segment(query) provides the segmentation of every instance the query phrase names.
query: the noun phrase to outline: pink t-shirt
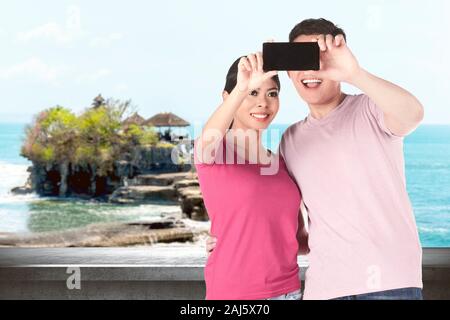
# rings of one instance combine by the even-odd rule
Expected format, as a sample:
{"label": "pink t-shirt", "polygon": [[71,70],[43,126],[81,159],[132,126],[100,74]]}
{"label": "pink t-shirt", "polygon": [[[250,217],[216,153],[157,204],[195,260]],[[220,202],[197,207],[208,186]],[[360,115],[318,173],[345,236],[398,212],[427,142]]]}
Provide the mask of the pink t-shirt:
{"label": "pink t-shirt", "polygon": [[320,120],[310,117],[290,127],[283,136],[279,149],[286,162],[288,169],[300,188],[309,217],[309,267],[306,274],[304,299],[325,299],[409,287],[422,288],[421,262],[422,254],[412,207],[406,189],[403,152],[403,138],[393,135],[385,125],[382,110],[365,95],[350,95],[326,117]]}
{"label": "pink t-shirt", "polygon": [[[260,169],[268,165],[256,164],[222,164],[218,161],[211,165],[195,163],[205,206],[211,221],[211,234],[217,238],[217,246],[208,258],[204,271],[207,300],[248,300],[268,298],[291,292],[300,288],[299,269],[297,262],[298,244],[296,237],[301,197],[298,188],[288,174],[284,161],[279,157],[279,171],[274,175],[261,175]],[[225,143],[223,143],[217,154],[225,154]],[[197,149],[195,144],[195,154]]]}

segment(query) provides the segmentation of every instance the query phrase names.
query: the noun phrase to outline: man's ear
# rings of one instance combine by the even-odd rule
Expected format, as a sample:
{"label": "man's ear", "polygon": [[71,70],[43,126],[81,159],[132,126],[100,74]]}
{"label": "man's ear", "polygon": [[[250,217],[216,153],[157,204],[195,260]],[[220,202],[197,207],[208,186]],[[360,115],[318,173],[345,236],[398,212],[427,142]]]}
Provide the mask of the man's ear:
{"label": "man's ear", "polygon": [[224,102],[227,98],[228,98],[229,94],[228,92],[224,90],[222,93],[222,96]]}

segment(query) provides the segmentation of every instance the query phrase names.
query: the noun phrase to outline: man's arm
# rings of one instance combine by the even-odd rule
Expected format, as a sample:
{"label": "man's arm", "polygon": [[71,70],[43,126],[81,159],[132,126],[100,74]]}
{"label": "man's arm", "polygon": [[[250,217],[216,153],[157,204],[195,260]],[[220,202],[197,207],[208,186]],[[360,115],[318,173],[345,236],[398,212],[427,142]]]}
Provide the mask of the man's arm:
{"label": "man's arm", "polygon": [[308,244],[308,233],[306,229],[305,222],[303,216],[301,208],[299,211],[298,218],[298,224],[297,239],[299,246],[298,256],[299,255],[304,255],[308,254],[310,250]]}
{"label": "man's arm", "polygon": [[358,88],[362,91],[383,111],[385,123],[388,129],[395,135],[404,136],[412,132],[419,124],[423,120],[424,114],[424,109],[422,105],[412,94],[398,86],[373,75],[361,68],[357,60],[347,45],[343,35],[338,35],[334,37],[331,35],[320,35],[317,39],[321,52],[321,62],[323,68],[317,74],[335,81],[341,81],[346,82]]}
{"label": "man's arm", "polygon": [[394,135],[401,136],[405,136],[415,130],[424,117],[424,109],[422,105],[412,94],[398,86],[385,80],[381,79],[361,68],[349,79],[349,83],[360,89],[383,111],[384,121],[387,127]]}

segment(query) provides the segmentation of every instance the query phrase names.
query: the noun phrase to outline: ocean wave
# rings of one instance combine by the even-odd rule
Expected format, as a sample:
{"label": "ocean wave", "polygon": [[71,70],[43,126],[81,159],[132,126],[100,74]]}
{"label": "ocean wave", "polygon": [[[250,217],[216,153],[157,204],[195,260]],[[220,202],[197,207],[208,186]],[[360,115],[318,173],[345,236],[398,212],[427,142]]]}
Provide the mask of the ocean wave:
{"label": "ocean wave", "polygon": [[450,234],[450,229],[446,228],[438,227],[428,227],[418,226],[419,232],[423,233],[444,235]]}
{"label": "ocean wave", "polygon": [[0,176],[2,177],[0,180],[0,204],[8,204],[13,203],[28,202],[37,199],[37,195],[33,194],[25,195],[15,195],[11,193],[11,189],[15,187],[22,186],[25,184],[29,176],[29,172],[27,170],[30,165],[24,164],[17,164],[7,163],[0,160]]}
{"label": "ocean wave", "polygon": [[40,201],[44,198],[40,198],[37,194],[19,195],[15,195],[11,193],[9,193],[5,195],[0,195],[0,205],[16,204],[33,202],[34,201]]}
{"label": "ocean wave", "polygon": [[0,186],[14,185],[12,184],[18,183],[23,185],[26,181],[29,175],[27,171],[29,164],[16,164],[8,163],[0,161],[0,173],[2,177],[0,181]]}

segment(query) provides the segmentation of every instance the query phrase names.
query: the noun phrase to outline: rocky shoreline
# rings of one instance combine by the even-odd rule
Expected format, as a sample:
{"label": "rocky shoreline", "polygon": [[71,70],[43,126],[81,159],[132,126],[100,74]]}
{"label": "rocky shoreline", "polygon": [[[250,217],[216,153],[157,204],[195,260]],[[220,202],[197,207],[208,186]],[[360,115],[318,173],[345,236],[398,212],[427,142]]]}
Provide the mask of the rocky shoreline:
{"label": "rocky shoreline", "polygon": [[109,201],[113,203],[124,204],[131,204],[151,202],[156,200],[160,200],[179,203],[183,213],[187,218],[198,221],[208,221],[208,216],[203,201],[196,172],[182,172],[180,173],[146,174],[137,176],[131,183],[131,185],[122,187],[118,189],[110,196]]}
{"label": "rocky shoreline", "polygon": [[[119,187],[110,195],[106,197],[108,202],[118,204],[141,204],[159,202],[167,202],[171,204],[178,203],[181,207],[184,216],[197,221],[207,221],[209,220],[203,200],[199,185],[197,173],[190,171],[188,172],[182,172],[138,175],[134,178],[128,181],[126,186]],[[11,189],[12,193],[18,195],[28,194],[35,191],[31,184],[29,179],[25,185]]]}
{"label": "rocky shoreline", "polygon": [[[133,205],[155,203],[180,204],[181,214],[173,216],[160,217],[153,221],[121,222],[114,223],[92,224],[85,227],[60,231],[40,233],[22,234],[16,234],[0,233],[0,247],[110,247],[144,245],[151,245],[157,243],[186,242],[195,242],[198,237],[208,235],[209,224],[199,223],[209,221],[203,201],[196,172],[182,172],[138,175],[128,181],[126,186],[119,187],[112,194],[105,198],[109,203]],[[24,194],[34,192],[29,180],[25,186],[12,189],[11,191],[16,194]],[[196,221],[200,225],[195,225]]]}
{"label": "rocky shoreline", "polygon": [[[134,107],[129,100],[105,99],[99,94],[82,113],[76,113],[69,109],[59,105],[42,111],[34,117],[32,123],[25,128],[25,137],[19,154],[33,163],[28,169],[29,176],[25,185],[11,190],[12,194],[21,195],[33,193],[41,197],[63,199],[79,199],[110,203],[119,205],[162,204],[179,204],[182,212],[175,218],[177,223],[165,220],[146,222],[88,225],[84,228],[47,233],[23,234],[0,234],[0,245],[11,246],[123,246],[141,244],[150,244],[158,242],[190,241],[194,238],[196,230],[180,222],[182,219],[203,222],[208,220],[194,167],[191,163],[193,143],[188,134],[174,134],[171,128],[185,128],[191,124],[174,114],[166,112],[159,113],[146,120],[136,112],[132,115],[128,116]],[[160,131],[165,128],[164,134]]]}
{"label": "rocky shoreline", "polygon": [[0,247],[25,247],[29,248],[48,247],[120,247],[142,245],[152,245],[157,243],[190,242],[194,242],[205,237],[208,233],[208,225],[194,226],[174,217],[170,217],[159,220],[144,222],[110,223],[96,224],[92,224],[85,227],[60,231],[38,233],[22,234],[18,234],[0,233]]}

